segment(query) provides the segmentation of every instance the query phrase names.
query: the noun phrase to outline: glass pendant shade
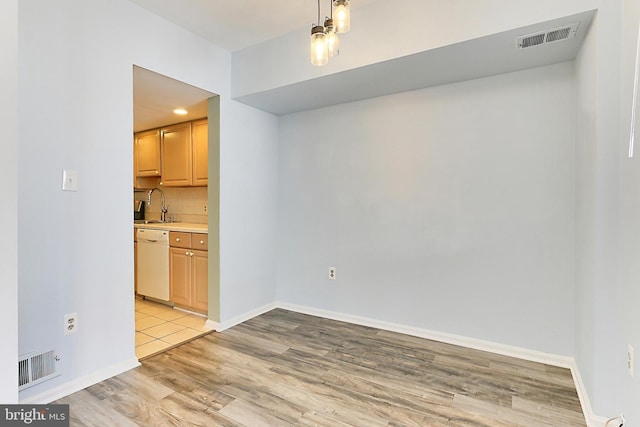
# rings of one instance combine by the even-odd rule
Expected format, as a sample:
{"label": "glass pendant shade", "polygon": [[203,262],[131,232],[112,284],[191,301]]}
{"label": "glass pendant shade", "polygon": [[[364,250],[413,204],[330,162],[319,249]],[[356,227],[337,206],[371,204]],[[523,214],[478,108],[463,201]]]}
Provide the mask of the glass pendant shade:
{"label": "glass pendant shade", "polygon": [[350,29],[350,0],[333,0],[333,18],[335,25],[335,29],[338,34],[348,32]]}
{"label": "glass pendant shade", "polygon": [[324,26],[316,26],[312,28],[310,42],[311,40],[310,49],[311,59],[311,63],[316,66],[322,66],[327,64],[329,55],[328,52],[328,47],[324,30]]}
{"label": "glass pendant shade", "polygon": [[339,53],[339,38],[335,30],[332,19],[329,18],[325,20],[325,25],[326,40],[328,51],[328,56],[331,57],[337,56]]}

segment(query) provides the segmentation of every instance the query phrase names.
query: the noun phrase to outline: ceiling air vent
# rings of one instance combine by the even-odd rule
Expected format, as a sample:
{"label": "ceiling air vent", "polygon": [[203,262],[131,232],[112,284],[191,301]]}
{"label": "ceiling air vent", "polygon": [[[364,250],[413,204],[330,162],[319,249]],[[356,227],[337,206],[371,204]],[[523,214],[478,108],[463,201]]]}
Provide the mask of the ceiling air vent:
{"label": "ceiling air vent", "polygon": [[563,40],[574,37],[578,29],[580,22],[566,25],[552,29],[521,36],[517,38],[517,46],[522,49],[530,47]]}

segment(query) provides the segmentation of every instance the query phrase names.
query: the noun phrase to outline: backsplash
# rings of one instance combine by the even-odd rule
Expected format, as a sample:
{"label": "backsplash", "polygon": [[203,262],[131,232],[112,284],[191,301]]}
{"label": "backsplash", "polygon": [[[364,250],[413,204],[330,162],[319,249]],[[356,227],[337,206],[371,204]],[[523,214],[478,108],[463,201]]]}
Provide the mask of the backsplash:
{"label": "backsplash", "polygon": [[[208,196],[207,187],[163,187],[162,190],[165,195],[165,204],[167,208],[166,219],[175,221],[204,224],[208,222],[208,215],[205,211],[205,207],[208,203]],[[145,203],[145,219],[154,220],[160,219],[161,203],[161,193],[155,190],[152,195],[151,206],[147,205],[148,195],[148,191],[134,191],[134,200],[143,200]]]}

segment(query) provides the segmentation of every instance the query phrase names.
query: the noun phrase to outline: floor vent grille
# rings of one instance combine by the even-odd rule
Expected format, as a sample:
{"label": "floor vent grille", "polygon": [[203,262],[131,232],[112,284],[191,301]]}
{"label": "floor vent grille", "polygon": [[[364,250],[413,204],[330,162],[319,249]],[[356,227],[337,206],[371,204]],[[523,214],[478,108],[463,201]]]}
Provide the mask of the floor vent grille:
{"label": "floor vent grille", "polygon": [[575,36],[579,27],[580,23],[576,23],[565,25],[552,29],[521,36],[517,38],[517,46],[522,49],[549,43],[555,42],[572,38]]}
{"label": "floor vent grille", "polygon": [[31,353],[19,356],[18,365],[18,389],[21,390],[25,389],[52,378],[61,374],[60,369],[60,360],[54,349],[49,351],[40,353]]}

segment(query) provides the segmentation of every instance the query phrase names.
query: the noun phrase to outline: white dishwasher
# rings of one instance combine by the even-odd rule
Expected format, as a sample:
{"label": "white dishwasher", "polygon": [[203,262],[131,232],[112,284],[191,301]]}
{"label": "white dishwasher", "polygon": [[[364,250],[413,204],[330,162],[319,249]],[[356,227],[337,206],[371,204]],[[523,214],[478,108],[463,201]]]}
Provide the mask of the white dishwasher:
{"label": "white dishwasher", "polygon": [[157,229],[147,229],[141,228],[137,230],[137,284],[138,294],[164,301],[169,301],[169,231]]}

